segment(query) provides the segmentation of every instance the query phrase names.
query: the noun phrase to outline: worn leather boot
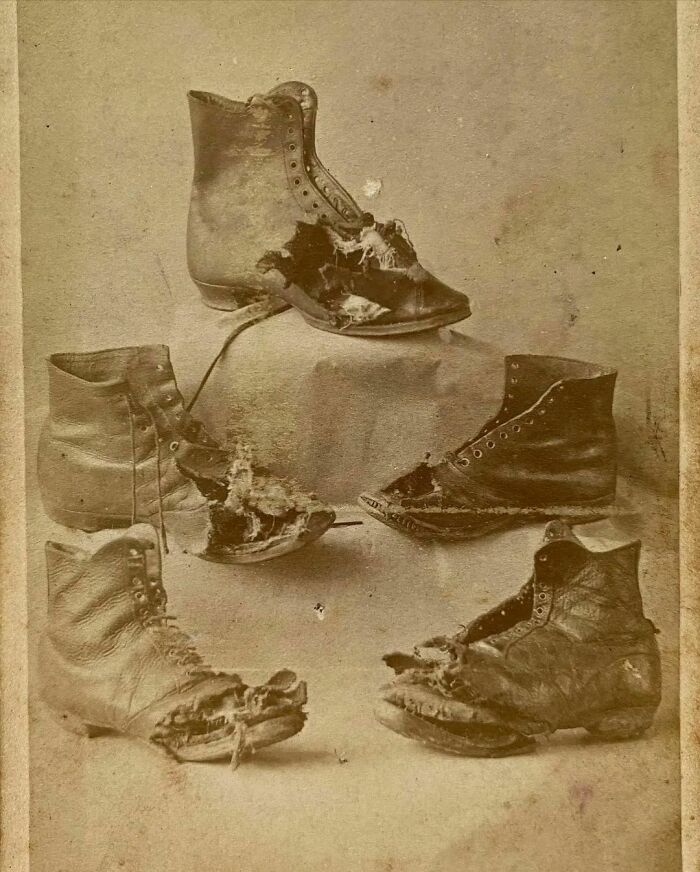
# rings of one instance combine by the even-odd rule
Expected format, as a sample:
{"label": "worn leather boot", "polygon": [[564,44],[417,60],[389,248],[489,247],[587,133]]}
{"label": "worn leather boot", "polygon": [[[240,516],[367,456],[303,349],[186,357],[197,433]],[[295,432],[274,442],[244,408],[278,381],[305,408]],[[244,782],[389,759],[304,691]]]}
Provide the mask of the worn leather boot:
{"label": "worn leather boot", "polygon": [[279,479],[252,464],[249,450],[243,445],[223,450],[187,410],[179,392],[166,345],[123,347],[88,353],[52,355],[49,359],[49,415],[42,432],[38,454],[39,487],[47,514],[58,523],[92,532],[107,527],[124,527],[137,522],[157,522],[165,532],[165,518],[174,531],[204,558],[225,563],[257,562],[292,551],[320,536],[336,519],[332,510],[291,483]]}
{"label": "worn leather boot", "polygon": [[613,509],[616,485],[616,442],[612,408],[616,371],[599,365],[564,358],[516,354],[505,359],[506,381],[505,394],[500,410],[463,446],[434,463],[425,462],[378,491],[361,494],[358,502],[369,514],[389,525],[420,538],[449,540],[470,539],[513,525],[564,517],[578,524],[603,518]]}
{"label": "worn leather boot", "polygon": [[312,87],[299,82],[287,82],[264,95],[255,95],[244,103],[200,91],[189,92],[194,148],[194,171],[187,240],[189,270],[207,305],[222,309],[236,309],[271,293],[295,307],[312,326],[332,332],[363,336],[400,334],[434,328],[460,321],[470,315],[468,299],[436,279],[421,266],[402,222],[394,219],[383,223],[363,211],[318,160],[314,140],[317,99]]}
{"label": "worn leather boot", "polygon": [[302,729],[305,719],[306,686],[290,671],[277,672],[264,686],[248,687],[237,674],[213,670],[204,664],[188,636],[174,625],[166,612],[167,597],[163,586],[157,538],[151,526],[136,525],[92,554],[50,541],[46,547],[48,582],[48,618],[40,649],[41,694],[50,711],[67,728],[88,737],[111,731],[140,739],[171,753],[178,761],[206,761],[230,757],[233,765],[256,749],[287,739]]}
{"label": "worn leather boot", "polygon": [[[382,689],[376,713],[381,723],[399,733],[445,751],[468,756],[501,756],[533,750],[535,736],[544,736],[560,729],[583,727],[601,739],[624,739],[640,735],[650,726],[660,699],[660,662],[653,624],[644,616],[638,580],[639,541],[606,551],[589,551],[564,522],[551,522],[546,528],[543,545],[535,552],[533,573],[519,593],[473,621],[458,636],[433,638],[419,647],[414,655],[390,654],[383,659],[399,675]],[[424,656],[420,648],[441,650],[443,657]]]}

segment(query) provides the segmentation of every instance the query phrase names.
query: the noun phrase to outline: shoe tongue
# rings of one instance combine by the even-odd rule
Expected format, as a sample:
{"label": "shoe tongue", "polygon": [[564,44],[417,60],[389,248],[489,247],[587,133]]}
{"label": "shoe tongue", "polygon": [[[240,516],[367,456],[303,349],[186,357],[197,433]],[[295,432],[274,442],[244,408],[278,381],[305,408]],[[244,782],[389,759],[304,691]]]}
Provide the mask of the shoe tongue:
{"label": "shoe tongue", "polygon": [[553,520],[546,525],[542,542],[542,546],[549,544],[556,541],[567,541],[572,542],[582,547],[584,547],[582,542],[574,533],[570,526],[565,522],[561,520]]}

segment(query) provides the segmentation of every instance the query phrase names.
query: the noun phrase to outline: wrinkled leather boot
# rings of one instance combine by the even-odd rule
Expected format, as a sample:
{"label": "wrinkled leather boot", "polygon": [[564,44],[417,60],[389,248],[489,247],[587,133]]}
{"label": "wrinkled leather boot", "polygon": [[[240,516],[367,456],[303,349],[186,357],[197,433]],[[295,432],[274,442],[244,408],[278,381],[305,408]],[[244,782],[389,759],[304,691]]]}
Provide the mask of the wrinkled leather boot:
{"label": "wrinkled leather boot", "polygon": [[439,327],[465,319],[470,313],[468,299],[436,279],[421,266],[403,224],[396,219],[381,223],[362,210],[317,159],[314,138],[317,98],[312,88],[300,82],[287,82],[242,104],[204,91],[189,92],[194,148],[194,171],[187,240],[189,270],[207,305],[222,309],[236,309],[271,293],[295,307],[312,326],[332,332],[363,336],[400,334]]}
{"label": "wrinkled leather boot", "polygon": [[49,359],[49,415],[41,435],[38,456],[39,487],[47,514],[60,524],[89,531],[130,525],[138,521],[159,523],[164,531],[166,518],[178,536],[200,543],[193,548],[200,556],[219,562],[243,563],[264,560],[296,549],[320,536],[336,519],[332,510],[292,485],[253,465],[248,451],[242,444],[229,451],[220,447],[188,412],[178,389],[166,345],[127,347],[80,354],[53,354]]}
{"label": "wrinkled leather boot", "polygon": [[68,729],[90,737],[110,731],[137,738],[163,749],[180,761],[205,761],[229,757],[234,765],[254,750],[283,740],[302,730],[305,719],[306,686],[287,670],[275,674],[265,685],[250,688],[234,673],[215,671],[205,665],[193,646],[191,638],[175,626],[166,612],[167,597],[162,582],[157,538],[152,526],[136,525],[92,554],[50,541],[46,547],[49,598],[47,624],[40,646],[40,669],[43,699],[55,717]]}
{"label": "wrinkled leather boot", "polygon": [[435,463],[422,462],[417,468],[378,491],[361,494],[359,504],[371,515],[389,525],[420,538],[452,540],[473,538],[514,525],[562,517],[578,524],[603,518],[613,509],[616,485],[616,442],[612,408],[616,371],[594,364],[564,358],[516,354],[505,359],[506,380],[505,395],[499,412],[469,441]]}
{"label": "wrinkled leather boot", "polygon": [[[660,699],[660,662],[653,624],[644,616],[638,581],[639,541],[606,551],[589,551],[563,522],[551,522],[546,528],[544,542],[534,555],[534,572],[519,593],[473,621],[463,632],[452,638],[436,637],[419,647],[414,655],[388,654],[384,659],[399,675],[382,689],[376,713],[381,723],[398,733],[452,753],[470,756],[501,756],[533,750],[535,736],[544,736],[560,729],[583,727],[601,739],[624,739],[640,735],[650,726]],[[443,657],[423,656],[421,648],[442,650]]]}

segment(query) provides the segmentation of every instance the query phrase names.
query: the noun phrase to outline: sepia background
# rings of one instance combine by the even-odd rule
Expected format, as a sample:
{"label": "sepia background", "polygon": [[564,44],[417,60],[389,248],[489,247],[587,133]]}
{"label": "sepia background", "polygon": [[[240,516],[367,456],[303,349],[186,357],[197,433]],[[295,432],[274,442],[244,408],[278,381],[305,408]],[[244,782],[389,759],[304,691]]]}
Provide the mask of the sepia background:
{"label": "sepia background", "polygon": [[[385,676],[378,656],[463,620],[522,584],[539,530],[524,530],[470,547],[417,546],[370,522],[351,535],[334,531],[311,549],[244,574],[174,557],[166,583],[184,627],[192,628],[209,660],[263,671],[288,663],[310,677],[312,717],[301,736],[232,776],[224,766],[177,767],[134,743],[107,738],[87,743],[56,731],[37,705],[32,710],[32,865],[35,870],[189,870],[206,866],[245,870],[312,869],[444,872],[487,865],[520,870],[663,872],[679,868],[676,712],[677,605],[676,528],[673,497],[677,481],[677,216],[675,10],[673,2],[520,0],[497,2],[23,2],[19,3],[23,276],[30,508],[30,603],[34,638],[44,620],[43,540],[70,536],[41,517],[31,461],[46,403],[45,356],[51,352],[170,340],[175,308],[192,297],[183,246],[192,162],[186,89],[211,90],[240,100],[290,78],[308,81],[319,92],[318,152],[349,191],[359,193],[368,178],[382,179],[382,194],[364,207],[405,220],[422,260],[473,300],[474,315],[457,329],[469,339],[506,351],[563,354],[620,367],[616,405],[622,470],[641,517],[582,530],[606,536],[641,536],[645,546],[642,583],[648,613],[660,627],[666,692],[654,732],[640,743],[600,747],[565,735],[528,758],[492,761],[447,759],[394,737],[371,721],[372,691]],[[327,619],[319,623],[312,605],[325,602]]]}

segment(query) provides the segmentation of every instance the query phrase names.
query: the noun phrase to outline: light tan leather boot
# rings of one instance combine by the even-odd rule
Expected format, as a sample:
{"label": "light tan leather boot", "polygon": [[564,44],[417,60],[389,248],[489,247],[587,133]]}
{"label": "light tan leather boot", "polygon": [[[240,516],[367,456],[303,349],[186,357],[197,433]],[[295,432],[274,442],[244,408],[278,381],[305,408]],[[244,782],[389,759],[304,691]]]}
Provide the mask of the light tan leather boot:
{"label": "light tan leather boot", "polygon": [[638,579],[639,541],[602,551],[589,550],[564,522],[549,522],[542,545],[535,552],[531,577],[518,593],[472,621],[464,631],[453,637],[436,637],[418,646],[414,655],[394,653],[383,658],[399,675],[381,689],[376,714],[381,723],[396,732],[451,753],[469,756],[503,756],[535,749],[534,737],[549,735],[557,730],[583,727],[599,738],[613,740],[637,737],[650,727],[661,698],[660,658],[653,625],[644,614]]}
{"label": "light tan leather boot", "polygon": [[164,531],[166,519],[189,539],[200,540],[200,556],[219,562],[243,563],[264,560],[296,549],[320,536],[336,519],[332,510],[294,485],[252,465],[247,449],[241,445],[232,450],[222,449],[189,413],[179,392],[166,345],[123,347],[88,353],[52,355],[49,359],[49,415],[41,435],[38,454],[39,487],[47,514],[58,523],[88,531],[127,526],[138,521],[158,523]]}
{"label": "light tan leather boot", "polygon": [[206,761],[230,757],[233,764],[256,749],[287,739],[302,729],[305,719],[306,686],[287,670],[275,674],[265,686],[249,687],[236,674],[212,670],[202,662],[189,637],[174,625],[166,612],[167,597],[162,583],[160,560],[155,531],[147,525],[137,525],[92,553],[50,541],[46,546],[49,599],[47,625],[41,641],[40,654],[41,695],[52,713],[65,728],[89,737],[110,731],[143,740],[168,752],[180,761]]}
{"label": "light tan leather boot", "polygon": [[361,336],[388,335],[426,330],[457,322],[470,315],[469,300],[438,280],[420,265],[403,223],[395,219],[382,223],[361,209],[319,161],[314,142],[317,99],[312,87],[300,82],[287,82],[262,95],[255,95],[244,103],[200,91],[189,92],[194,148],[194,173],[186,244],[190,273],[208,306],[233,310],[271,293],[295,307],[311,325],[327,331]]}

